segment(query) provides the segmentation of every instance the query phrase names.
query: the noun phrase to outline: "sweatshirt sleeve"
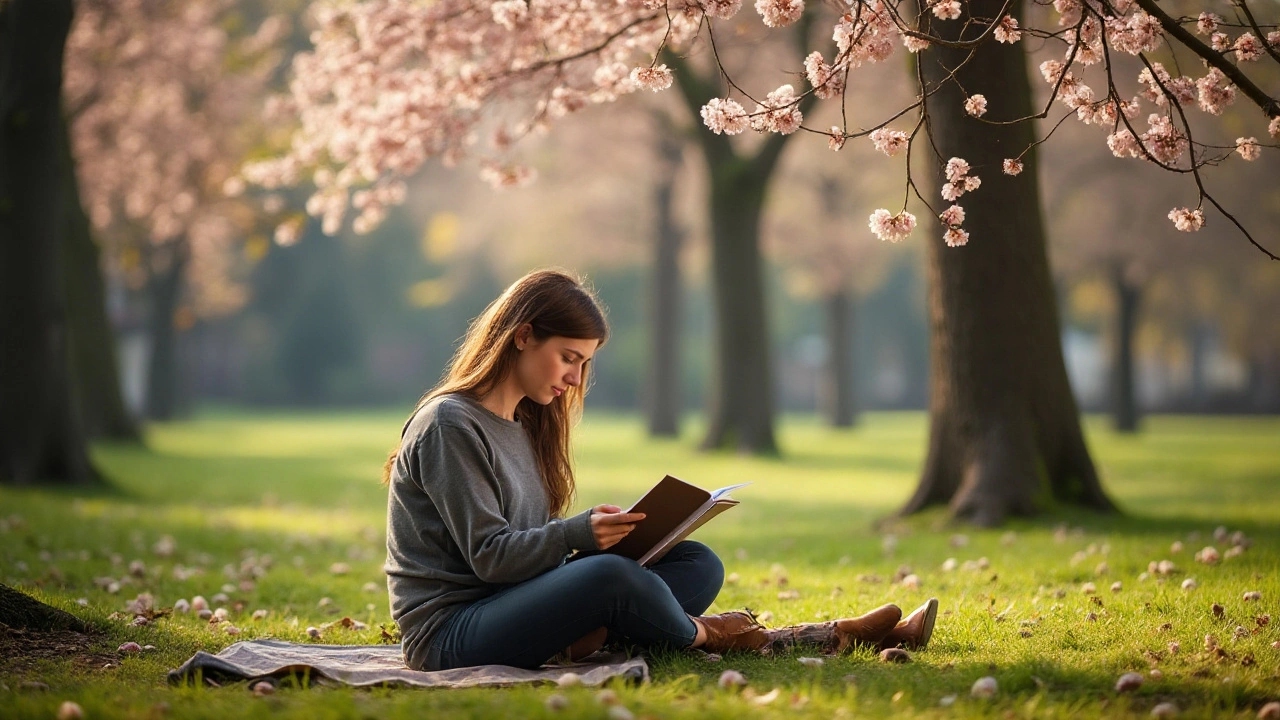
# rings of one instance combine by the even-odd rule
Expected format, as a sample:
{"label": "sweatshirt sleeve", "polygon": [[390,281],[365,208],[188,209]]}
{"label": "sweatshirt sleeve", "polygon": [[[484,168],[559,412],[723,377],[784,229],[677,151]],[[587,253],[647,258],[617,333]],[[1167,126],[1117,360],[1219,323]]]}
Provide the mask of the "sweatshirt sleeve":
{"label": "sweatshirt sleeve", "polygon": [[523,530],[513,530],[502,513],[497,478],[481,440],[472,430],[452,425],[437,425],[422,436],[415,451],[424,491],[433,501],[445,525],[479,579],[492,584],[516,583],[536,576],[559,565],[572,550],[596,548],[590,526],[590,509],[568,519],[554,519],[540,527]]}

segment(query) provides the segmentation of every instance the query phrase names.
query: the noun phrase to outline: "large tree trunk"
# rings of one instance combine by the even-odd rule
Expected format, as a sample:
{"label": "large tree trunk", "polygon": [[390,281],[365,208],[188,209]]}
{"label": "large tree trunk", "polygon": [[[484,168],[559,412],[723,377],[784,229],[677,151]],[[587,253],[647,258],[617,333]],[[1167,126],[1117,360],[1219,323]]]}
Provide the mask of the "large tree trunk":
{"label": "large tree trunk", "polygon": [[1133,344],[1142,288],[1128,278],[1124,263],[1118,262],[1112,267],[1112,282],[1117,304],[1116,332],[1114,339],[1111,381],[1110,385],[1113,425],[1118,432],[1137,432],[1139,420],[1136,391]]}
{"label": "large tree trunk", "polygon": [[176,238],[166,249],[168,256],[165,265],[153,271],[148,289],[149,303],[150,356],[148,361],[146,405],[148,418],[161,421],[173,420],[179,413],[179,389],[178,334],[175,318],[186,272],[188,252],[185,238]]}
{"label": "large tree trunk", "polygon": [[649,434],[654,437],[677,437],[679,430],[680,399],[679,354],[681,291],[679,257],[684,234],[674,217],[674,190],[683,154],[683,143],[664,126],[658,136],[658,181],[654,190],[655,229],[651,295],[651,327],[649,388],[645,400],[648,417]]}
{"label": "large tree trunk", "polygon": [[83,632],[89,629],[83,621],[71,614],[38,601],[26,594],[0,583],[0,623],[9,627],[40,631],[69,630]]}
{"label": "large tree trunk", "polygon": [[140,439],[139,429],[126,407],[122,394],[115,337],[107,316],[99,247],[92,238],[89,221],[81,205],[77,178],[64,117],[62,124],[63,140],[62,152],[64,181],[66,185],[65,209],[67,220],[62,269],[70,330],[70,350],[73,381],[85,430],[90,437],[136,441]]}
{"label": "large tree trunk", "polygon": [[[1032,515],[1052,499],[1108,511],[1115,509],[1101,487],[1082,434],[1077,407],[1067,379],[1041,215],[1035,154],[1022,156],[1027,170],[1016,178],[1001,174],[1002,159],[1020,154],[1034,139],[1032,124],[994,125],[965,116],[962,91],[950,82],[926,102],[940,160],[934,158],[934,188],[944,182],[939,164],[954,156],[967,159],[983,183],[976,193],[962,197],[971,243],[961,248],[947,248],[932,223],[926,232],[932,364],[929,449],[919,485],[903,512],[913,512],[934,504],[948,504],[953,515],[984,525],[998,524],[1009,514]],[[957,74],[958,84],[970,93],[985,93],[993,109],[988,118],[998,121],[1033,114],[1024,48],[987,42]],[[934,46],[919,58],[922,79],[929,84],[944,82],[948,69],[962,65],[968,51]],[[1000,0],[971,0],[967,8],[974,17],[1000,17]],[[937,23],[933,31],[954,39],[966,22]],[[1020,15],[1021,2],[1015,2],[1012,11]]]}
{"label": "large tree trunk", "polygon": [[773,428],[774,405],[769,338],[760,242],[760,221],[769,176],[755,173],[754,163],[735,155],[711,166],[709,187],[712,240],[713,293],[716,313],[716,344],[714,372],[708,408],[708,425],[702,448],[733,447],[752,453],[775,453],[777,449]]}
{"label": "large tree trunk", "polygon": [[856,409],[854,359],[852,344],[855,308],[853,293],[848,290],[840,290],[829,294],[824,300],[828,352],[825,366],[823,370],[822,386],[818,401],[823,415],[831,426],[841,428],[854,426],[856,418]]}
{"label": "large tree trunk", "polygon": [[[685,105],[697,127],[697,139],[707,166],[712,253],[712,281],[716,323],[716,344],[707,413],[707,431],[701,446],[705,449],[733,447],[746,452],[773,454],[778,452],[773,428],[774,412],[773,384],[761,249],[760,222],[769,182],[790,136],[771,133],[750,156],[739,153],[728,136],[714,134],[701,125],[701,106],[720,93],[718,77],[702,78],[685,59],[669,52],[662,56],[672,70]],[[795,27],[795,39],[803,46],[814,16],[808,12]],[[816,95],[807,94],[797,107],[806,113],[816,101]]]}
{"label": "large tree trunk", "polygon": [[81,483],[96,481],[73,401],[67,351],[68,331],[60,277],[60,260],[66,223],[60,103],[63,51],[72,16],[71,0],[13,0],[0,4],[0,482],[23,484],[44,481]]}

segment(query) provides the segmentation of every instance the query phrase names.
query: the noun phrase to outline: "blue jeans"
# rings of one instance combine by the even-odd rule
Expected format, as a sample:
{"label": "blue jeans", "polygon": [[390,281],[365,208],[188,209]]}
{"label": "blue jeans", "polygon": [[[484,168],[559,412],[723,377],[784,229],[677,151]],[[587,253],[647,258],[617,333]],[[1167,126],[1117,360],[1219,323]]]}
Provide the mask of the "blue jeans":
{"label": "blue jeans", "polygon": [[503,588],[499,592],[455,611],[427,646],[423,671],[494,664],[534,669],[592,631],[604,626],[612,635],[643,646],[689,647],[696,636],[696,627],[689,616],[703,614],[720,591],[725,573],[721,561],[707,546],[693,541],[683,541],[647,570],[631,559],[606,554],[587,557],[562,565],[530,580]]}

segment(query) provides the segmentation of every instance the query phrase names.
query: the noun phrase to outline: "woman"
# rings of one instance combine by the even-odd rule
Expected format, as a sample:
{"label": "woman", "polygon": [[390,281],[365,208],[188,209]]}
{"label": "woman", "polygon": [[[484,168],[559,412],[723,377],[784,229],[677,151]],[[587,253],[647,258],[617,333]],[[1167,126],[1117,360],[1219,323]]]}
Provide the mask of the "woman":
{"label": "woman", "polygon": [[383,477],[389,488],[386,569],[392,615],[400,627],[406,663],[414,669],[433,670],[489,664],[534,668],[564,651],[573,660],[601,648],[608,633],[644,646],[700,647],[713,653],[733,649],[765,651],[798,642],[814,642],[838,650],[860,643],[923,646],[931,632],[937,604],[933,600],[904,622],[897,606],[887,605],[859,618],[766,631],[748,611],[703,616],[722,586],[723,566],[712,550],[697,542],[683,541],[649,569],[621,556],[602,554],[564,563],[571,552],[610,548],[644,517],[604,504],[565,518],[575,492],[569,428],[580,417],[591,360],[609,336],[604,314],[590,292],[570,275],[540,270],[517,280],[472,323],[440,384],[424,396],[403,429],[400,447],[389,457]]}

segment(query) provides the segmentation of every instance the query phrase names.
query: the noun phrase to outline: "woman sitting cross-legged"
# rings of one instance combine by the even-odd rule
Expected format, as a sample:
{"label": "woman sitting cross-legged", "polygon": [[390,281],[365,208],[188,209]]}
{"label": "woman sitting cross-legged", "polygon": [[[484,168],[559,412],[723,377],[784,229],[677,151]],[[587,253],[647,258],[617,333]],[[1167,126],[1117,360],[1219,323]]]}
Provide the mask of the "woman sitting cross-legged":
{"label": "woman sitting cross-legged", "polygon": [[575,491],[569,432],[581,412],[592,358],[608,337],[608,327],[597,301],[579,281],[562,273],[541,270],[517,280],[472,323],[440,384],[424,396],[403,428],[400,445],[388,459],[384,480],[389,485],[386,566],[392,616],[400,626],[406,663],[414,669],[433,670],[489,664],[534,668],[563,652],[578,660],[602,646],[608,634],[638,645],[769,652],[804,643],[839,652],[857,646],[922,648],[929,641],[938,609],[934,599],[903,620],[898,607],[888,604],[859,617],[774,629],[764,629],[748,611],[704,615],[722,587],[724,566],[711,550],[698,542],[682,541],[649,569],[619,555],[599,554],[565,563],[571,552],[606,549],[621,540],[644,516],[601,504],[566,518]]}

